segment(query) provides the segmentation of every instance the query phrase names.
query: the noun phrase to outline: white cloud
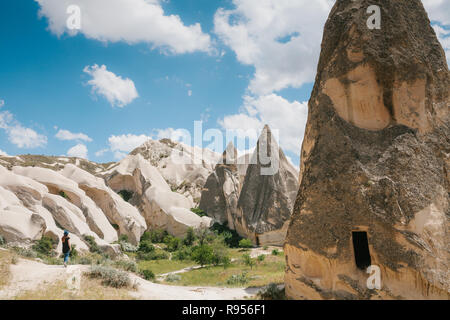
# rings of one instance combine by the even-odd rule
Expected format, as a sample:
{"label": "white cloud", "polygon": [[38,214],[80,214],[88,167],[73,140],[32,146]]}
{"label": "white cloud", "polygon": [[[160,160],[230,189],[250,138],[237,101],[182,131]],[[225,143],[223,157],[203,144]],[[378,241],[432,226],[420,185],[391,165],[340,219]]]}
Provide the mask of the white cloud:
{"label": "white cloud", "polygon": [[255,74],[249,85],[250,92],[259,95],[268,94],[289,87],[298,87],[314,80],[320,49],[323,27],[333,4],[335,0],[318,0],[314,1],[306,0],[232,0],[235,7],[232,11],[220,8],[216,13],[214,20],[215,32],[223,42],[233,50],[241,63],[255,67]]}
{"label": "white cloud", "polygon": [[0,113],[0,128],[6,131],[9,141],[15,145],[19,148],[33,148],[44,147],[47,143],[47,136],[39,134],[37,132],[30,128],[23,127],[21,123],[15,120],[13,115],[9,111],[5,111]]}
{"label": "white cloud", "polygon": [[96,152],[95,155],[96,157],[100,157],[102,156],[110,150],[106,148],[104,149],[102,149]]}
{"label": "white cloud", "polygon": [[423,4],[427,11],[433,27],[445,51],[448,63],[450,64],[450,1],[446,0],[422,0]]}
{"label": "white cloud", "polygon": [[446,54],[446,56],[448,64],[450,64],[450,26],[449,29],[445,29],[438,25],[433,25],[433,27],[435,31],[437,36],[441,43]]}
{"label": "white cloud", "polygon": [[268,124],[272,131],[279,131],[279,142],[284,151],[290,151],[298,155],[300,154],[301,143],[303,139],[308,112],[307,102],[301,102],[296,101],[290,102],[282,97],[274,94],[257,97],[245,96],[243,105],[241,109],[240,113],[227,116],[219,120],[219,124],[225,129],[234,130],[252,130],[256,133],[261,131],[265,124]]}
{"label": "white cloud", "polygon": [[[210,36],[202,32],[200,24],[196,23],[187,27],[178,15],[165,15],[160,0],[38,0],[34,0],[40,4],[40,15],[48,18],[50,31],[59,36],[66,33],[73,36],[79,32],[88,38],[106,42],[118,42],[123,41],[129,44],[148,43],[153,48],[159,48],[165,51],[176,54],[187,53],[198,51],[210,52],[212,47]],[[78,5],[81,10],[81,30],[68,30],[66,25],[69,16],[66,12],[69,5]]]}
{"label": "white cloud", "polygon": [[144,135],[139,135],[128,134],[124,135],[116,136],[113,135],[108,138],[109,143],[110,147],[110,150],[114,152],[130,152],[137,147],[141,145],[148,140],[152,138],[151,137]]}
{"label": "white cloud", "polygon": [[428,13],[430,20],[435,21],[437,21],[444,25],[450,25],[450,2],[447,0],[422,0],[422,2],[424,6]]}
{"label": "white cloud", "polygon": [[55,136],[57,139],[65,141],[75,140],[79,140],[88,142],[92,142],[92,139],[88,136],[82,133],[73,133],[67,130],[61,129],[60,129]]}
{"label": "white cloud", "polygon": [[1,99],[0,100],[0,108],[4,106],[5,105],[5,101]]}
{"label": "white cloud", "polygon": [[92,91],[105,97],[109,102],[113,106],[123,107],[131,102],[139,96],[132,80],[128,78],[124,79],[107,70],[107,68],[104,64],[100,67],[96,64],[92,66],[86,66],[83,71],[93,77],[87,83],[92,86]]}
{"label": "white cloud", "polygon": [[119,161],[126,157],[127,155],[128,154],[123,152],[117,151],[115,152],[114,153],[114,158]]}
{"label": "white cloud", "polygon": [[0,149],[0,156],[10,156],[8,154]]}
{"label": "white cloud", "polygon": [[188,95],[189,97],[192,96],[192,90],[188,90]]}
{"label": "white cloud", "polygon": [[86,159],[88,158],[88,151],[87,147],[83,144],[79,144],[69,149],[67,153],[67,156],[72,157],[76,157]]}

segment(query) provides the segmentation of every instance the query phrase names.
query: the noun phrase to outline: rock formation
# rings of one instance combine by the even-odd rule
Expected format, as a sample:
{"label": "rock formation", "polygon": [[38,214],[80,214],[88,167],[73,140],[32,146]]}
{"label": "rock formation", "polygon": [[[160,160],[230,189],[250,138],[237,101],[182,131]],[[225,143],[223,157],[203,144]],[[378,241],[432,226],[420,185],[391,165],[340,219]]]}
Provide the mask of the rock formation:
{"label": "rock formation", "polygon": [[[309,104],[309,114],[301,156],[300,186],[286,240],[285,251],[287,265],[285,279],[287,296],[296,299],[405,299],[449,298],[450,283],[448,246],[449,242],[450,193],[450,145],[449,98],[450,76],[443,49],[438,41],[420,0],[371,1],[363,0],[342,0],[335,3],[325,27],[316,80]],[[381,8],[381,29],[367,29],[367,8],[375,4]],[[381,289],[369,289],[366,268],[371,265],[379,267],[381,272]]]}
{"label": "rock formation", "polygon": [[181,194],[173,192],[156,167],[153,166],[139,154],[135,155],[130,155],[125,158],[116,166],[105,173],[106,184],[117,192],[125,191],[132,195],[129,202],[137,208],[146,221],[148,228],[153,229],[163,229],[168,231],[172,235],[180,237],[184,236],[189,227],[198,228],[203,225],[209,227],[212,219],[205,217],[200,217],[191,211],[190,209],[194,207],[194,202]]}
{"label": "rock formation", "polygon": [[[223,161],[216,165],[215,170],[209,177],[203,190],[200,208],[204,210],[217,221],[221,223],[227,222],[229,227],[236,230],[242,236],[250,239],[257,245],[282,245],[285,239],[287,228],[296,194],[298,189],[297,178],[298,173],[287,160],[282,150],[278,146],[267,125],[263,130],[252,155],[239,158],[233,145],[229,145],[223,155]],[[248,163],[240,163],[241,159],[249,159]],[[246,174],[242,175],[242,167],[246,167]]]}
{"label": "rock formation", "polygon": [[131,152],[130,156],[140,155],[159,171],[172,190],[189,198],[196,206],[200,200],[202,189],[208,177],[212,172],[221,155],[214,152],[208,149],[203,149],[196,147],[192,147],[179,142],[175,142],[168,139],[163,139],[159,141],[149,140],[142,145]]}
{"label": "rock formation", "polygon": [[223,154],[222,159],[216,166],[214,171],[208,178],[204,186],[201,197],[199,208],[203,210],[216,221],[221,224],[227,223],[229,228],[234,229],[234,220],[236,216],[237,206],[241,190],[241,186],[237,163],[237,151],[232,143],[230,142]]}

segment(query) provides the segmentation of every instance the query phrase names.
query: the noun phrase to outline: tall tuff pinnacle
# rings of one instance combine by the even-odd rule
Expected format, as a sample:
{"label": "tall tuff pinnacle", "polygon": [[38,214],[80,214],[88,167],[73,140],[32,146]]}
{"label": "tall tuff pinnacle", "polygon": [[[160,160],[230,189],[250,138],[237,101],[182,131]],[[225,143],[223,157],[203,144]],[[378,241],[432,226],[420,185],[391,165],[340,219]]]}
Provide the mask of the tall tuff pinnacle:
{"label": "tall tuff pinnacle", "polygon": [[[449,99],[450,77],[444,52],[438,41],[420,0],[342,0],[336,2],[325,26],[316,80],[309,104],[309,113],[301,155],[300,185],[285,245],[287,264],[285,279],[287,296],[298,299],[449,298],[450,285],[448,274],[450,257],[447,249],[450,206],[450,173]],[[380,268],[381,290],[368,290],[366,268],[370,265]],[[381,29],[369,29],[367,8],[376,4],[380,9]]]}

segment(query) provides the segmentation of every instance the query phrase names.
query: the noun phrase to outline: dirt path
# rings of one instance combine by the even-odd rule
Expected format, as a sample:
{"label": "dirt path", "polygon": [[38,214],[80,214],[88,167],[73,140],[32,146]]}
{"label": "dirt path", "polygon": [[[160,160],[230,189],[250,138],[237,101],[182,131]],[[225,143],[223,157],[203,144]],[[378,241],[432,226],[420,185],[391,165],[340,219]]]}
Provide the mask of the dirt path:
{"label": "dirt path", "polygon": [[0,290],[0,299],[11,299],[24,292],[30,290],[35,290],[41,286],[45,286],[60,280],[67,280],[75,276],[80,276],[83,271],[87,270],[87,266],[75,265],[69,266],[65,268],[61,265],[47,265],[36,261],[24,259],[18,259],[18,263],[10,265],[10,270],[12,277],[9,283],[9,285]]}
{"label": "dirt path", "polygon": [[[61,280],[70,283],[69,279],[76,277],[81,277],[82,272],[87,271],[90,266],[80,265],[71,265],[66,268],[59,265],[48,265],[35,261],[23,259],[19,259],[17,263],[10,265],[10,270],[12,277],[8,286],[4,287],[0,291],[0,299],[14,299],[16,296],[29,290],[34,290]],[[130,291],[130,295],[135,298],[145,300],[225,300],[242,299],[253,296],[257,293],[258,289],[254,288],[245,289],[241,288],[196,287],[175,286],[158,284],[147,281],[130,272],[131,281],[138,283],[138,287],[136,291]]]}

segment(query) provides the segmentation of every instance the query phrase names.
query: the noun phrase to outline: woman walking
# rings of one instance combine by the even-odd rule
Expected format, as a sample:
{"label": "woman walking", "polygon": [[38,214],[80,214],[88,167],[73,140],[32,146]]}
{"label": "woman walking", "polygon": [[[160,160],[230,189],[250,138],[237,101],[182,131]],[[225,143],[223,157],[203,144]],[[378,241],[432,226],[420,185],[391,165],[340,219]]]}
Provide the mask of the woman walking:
{"label": "woman walking", "polygon": [[64,231],[64,235],[62,238],[62,250],[64,257],[64,267],[67,267],[67,263],[70,255],[71,249],[69,234],[70,233],[66,230]]}

